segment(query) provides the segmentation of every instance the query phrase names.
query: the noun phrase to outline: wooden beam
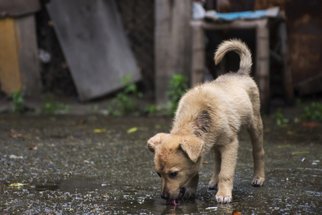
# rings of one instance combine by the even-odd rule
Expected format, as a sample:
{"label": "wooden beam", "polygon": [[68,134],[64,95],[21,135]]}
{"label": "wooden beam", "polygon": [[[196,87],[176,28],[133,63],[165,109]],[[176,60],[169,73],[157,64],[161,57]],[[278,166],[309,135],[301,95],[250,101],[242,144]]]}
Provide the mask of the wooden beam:
{"label": "wooden beam", "polygon": [[[237,20],[232,22],[212,23],[203,22],[202,25],[204,29],[211,30],[223,30],[240,29],[254,29],[261,25],[266,20],[250,20],[252,21],[246,20]],[[197,22],[199,21],[195,21],[193,22]]]}
{"label": "wooden beam", "polygon": [[9,17],[7,16],[13,17],[24,16],[28,14],[31,14],[36,12],[40,9],[40,5],[39,0],[0,0],[0,17]]}

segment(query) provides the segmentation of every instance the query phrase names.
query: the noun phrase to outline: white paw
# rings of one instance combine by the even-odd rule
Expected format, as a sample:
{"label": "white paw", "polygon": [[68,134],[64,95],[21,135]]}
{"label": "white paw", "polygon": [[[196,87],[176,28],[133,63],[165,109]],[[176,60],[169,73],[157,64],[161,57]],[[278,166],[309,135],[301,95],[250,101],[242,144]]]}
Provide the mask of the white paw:
{"label": "white paw", "polygon": [[216,195],[216,201],[219,203],[230,203],[232,200],[232,196],[228,196]]}
{"label": "white paw", "polygon": [[256,187],[264,186],[263,185],[263,184],[265,180],[265,178],[257,176],[255,176],[252,181],[252,185]]}

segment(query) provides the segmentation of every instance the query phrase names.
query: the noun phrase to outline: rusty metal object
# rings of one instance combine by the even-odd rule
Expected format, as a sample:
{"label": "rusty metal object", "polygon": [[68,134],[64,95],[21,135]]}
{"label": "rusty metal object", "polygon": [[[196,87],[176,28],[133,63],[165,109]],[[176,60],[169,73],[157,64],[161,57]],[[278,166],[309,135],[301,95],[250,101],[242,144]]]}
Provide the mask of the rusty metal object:
{"label": "rusty metal object", "polygon": [[290,60],[293,77],[294,82],[296,85],[310,78],[322,73],[322,43],[321,39],[322,35],[322,2],[318,0],[307,1],[304,5],[303,1],[296,0],[286,3],[286,12],[289,36],[290,54]]}

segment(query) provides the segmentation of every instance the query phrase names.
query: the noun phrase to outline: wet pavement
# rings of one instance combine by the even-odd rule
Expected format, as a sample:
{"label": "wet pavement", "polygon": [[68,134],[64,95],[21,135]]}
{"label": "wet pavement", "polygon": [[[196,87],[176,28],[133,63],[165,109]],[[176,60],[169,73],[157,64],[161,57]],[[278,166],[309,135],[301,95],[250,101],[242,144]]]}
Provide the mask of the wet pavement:
{"label": "wet pavement", "polygon": [[322,214],[322,169],[321,165],[322,145],[322,124],[306,124],[300,123],[281,128],[277,127],[270,119],[265,119],[265,140],[267,180],[263,188],[255,188],[250,185],[252,174],[252,162],[251,149],[248,136],[243,132],[240,136],[240,148],[233,194],[233,203],[224,205],[215,203],[214,192],[207,192],[207,185],[211,175],[212,157],[205,160],[200,177],[196,200],[182,202],[178,207],[167,206],[160,196],[160,179],[153,170],[152,154],[146,148],[146,139],[159,131],[168,131],[172,119],[162,118],[111,118],[103,116],[35,116],[1,115],[0,120],[0,214],[231,214],[235,211],[244,214]]}

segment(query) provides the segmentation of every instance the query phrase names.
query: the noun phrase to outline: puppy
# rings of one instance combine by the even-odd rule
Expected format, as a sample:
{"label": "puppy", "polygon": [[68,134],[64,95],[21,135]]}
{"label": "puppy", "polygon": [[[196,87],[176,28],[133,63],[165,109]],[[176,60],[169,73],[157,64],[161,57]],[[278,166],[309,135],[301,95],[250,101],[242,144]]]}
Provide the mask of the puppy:
{"label": "puppy", "polygon": [[220,76],[215,80],[195,87],[191,89],[183,95],[179,102],[176,112],[172,128],[170,133],[158,133],[147,141],[148,149],[154,153],[154,163],[157,174],[161,177],[162,185],[161,197],[168,200],[169,203],[176,205],[178,200],[193,197],[195,194],[198,182],[198,173],[202,163],[202,160],[206,153],[211,152],[215,154],[215,163],[213,167],[213,173],[209,183],[209,189],[215,189],[217,186],[216,200],[220,203],[228,203],[232,201],[232,194],[234,175],[237,158],[238,144],[238,133],[242,125],[246,126],[251,138],[253,159],[254,161],[254,175],[252,181],[252,186],[262,186],[265,179],[264,166],[263,131],[263,127],[260,112],[260,100],[259,91],[257,86],[253,79],[249,76],[252,64],[251,55],[250,51],[244,43],[238,40],[225,41],[219,45],[214,58],[216,65],[220,62],[227,52],[234,51],[240,56],[240,67],[237,73],[230,73]]}

